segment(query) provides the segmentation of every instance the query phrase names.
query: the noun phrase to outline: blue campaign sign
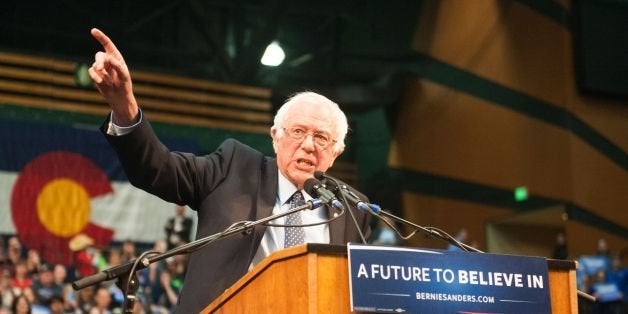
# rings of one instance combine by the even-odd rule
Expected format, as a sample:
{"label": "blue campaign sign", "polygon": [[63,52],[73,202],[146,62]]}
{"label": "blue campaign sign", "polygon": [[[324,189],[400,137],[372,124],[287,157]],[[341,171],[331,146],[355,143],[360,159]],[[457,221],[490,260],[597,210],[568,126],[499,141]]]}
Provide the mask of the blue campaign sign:
{"label": "blue campaign sign", "polygon": [[348,244],[349,270],[352,311],[371,312],[450,313],[551,313],[549,290],[547,261],[543,258],[522,256],[459,252],[439,250]]}

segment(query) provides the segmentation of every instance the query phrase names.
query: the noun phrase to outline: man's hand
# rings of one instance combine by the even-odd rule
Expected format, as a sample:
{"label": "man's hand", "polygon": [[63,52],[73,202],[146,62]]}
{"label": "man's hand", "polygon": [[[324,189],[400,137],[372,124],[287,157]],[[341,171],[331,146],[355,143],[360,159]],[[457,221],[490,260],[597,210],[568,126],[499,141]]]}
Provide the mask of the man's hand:
{"label": "man's hand", "polygon": [[104,33],[93,27],[90,34],[102,45],[104,52],[100,51],[95,54],[95,61],[88,71],[97,88],[111,107],[115,121],[112,121],[119,126],[128,126],[134,124],[138,113],[138,106],[133,93],[130,73],[126,64],[121,54],[113,43]]}

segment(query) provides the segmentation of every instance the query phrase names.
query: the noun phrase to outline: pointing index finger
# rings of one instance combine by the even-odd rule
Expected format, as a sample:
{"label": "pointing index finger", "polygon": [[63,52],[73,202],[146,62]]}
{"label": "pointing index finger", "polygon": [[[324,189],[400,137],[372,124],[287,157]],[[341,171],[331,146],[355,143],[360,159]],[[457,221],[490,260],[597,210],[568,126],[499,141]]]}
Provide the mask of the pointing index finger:
{"label": "pointing index finger", "polygon": [[101,44],[105,51],[105,52],[114,54],[117,56],[121,55],[120,54],[118,50],[114,44],[103,32],[96,28],[92,28],[91,31],[91,35]]}

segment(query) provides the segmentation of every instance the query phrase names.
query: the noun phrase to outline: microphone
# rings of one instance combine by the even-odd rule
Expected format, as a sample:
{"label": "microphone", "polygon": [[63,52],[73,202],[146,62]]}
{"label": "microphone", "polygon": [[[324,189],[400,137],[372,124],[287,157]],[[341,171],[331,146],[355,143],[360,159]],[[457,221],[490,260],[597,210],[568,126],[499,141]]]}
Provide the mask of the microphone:
{"label": "microphone", "polygon": [[416,230],[408,236],[408,238],[420,230],[429,236],[434,236],[459,247],[466,251],[471,250],[478,252],[482,252],[477,249],[459,242],[443,231],[439,229],[431,227],[423,227],[392,214],[384,210],[378,205],[363,202],[356,194],[349,190],[348,186],[344,184],[340,185],[336,179],[322,172],[317,171],[313,175],[319,179],[328,179],[336,184],[335,190],[339,192],[346,201],[349,201],[363,213],[366,211],[382,219],[389,218],[409,226],[416,228]]}
{"label": "microphone", "polygon": [[338,180],[324,173],[325,172],[315,171],[314,176],[319,180],[325,179],[329,178],[331,182],[335,183],[336,187],[335,186],[334,192],[341,193],[342,197],[348,201],[352,205],[359,209],[362,213],[369,212],[373,214],[377,215],[381,209],[380,205],[367,203],[361,200],[359,196],[352,192],[346,184],[339,185]]}
{"label": "microphone", "polygon": [[[365,236],[357,219],[355,214],[354,214],[353,210],[349,209],[348,211],[358,234],[359,235],[362,242],[362,243],[366,244],[367,242]],[[339,183],[340,181],[330,176],[327,176],[324,172],[316,171],[314,174],[316,178],[327,179],[332,182],[337,186],[335,187],[339,187]],[[348,202],[346,197],[341,192],[341,197],[345,203],[345,205],[349,206]],[[359,209],[360,211],[364,213],[364,210]],[[358,198],[356,197],[356,199],[360,199]],[[321,181],[316,180],[319,182]]]}
{"label": "microphone", "polygon": [[343,195],[348,201],[362,212],[369,212],[373,214],[377,214],[381,210],[380,206],[376,204],[366,203],[360,199],[357,195],[348,189],[344,184],[343,186],[337,188],[337,191]]}
{"label": "microphone", "polygon": [[344,210],[344,207],[340,201],[336,198],[335,194],[325,188],[322,183],[318,180],[314,178],[310,178],[305,181],[304,185],[304,189],[308,194],[316,196],[324,203],[329,204],[334,208],[338,210]]}
{"label": "microphone", "polygon": [[[79,279],[72,283],[73,290],[79,290],[89,286],[97,284],[103,281],[115,279],[129,273],[137,261],[136,260],[132,260],[121,264],[104,270],[92,275],[85,277]],[[147,267],[151,264],[148,259],[145,258],[140,260],[138,265],[136,269],[139,270]]]}

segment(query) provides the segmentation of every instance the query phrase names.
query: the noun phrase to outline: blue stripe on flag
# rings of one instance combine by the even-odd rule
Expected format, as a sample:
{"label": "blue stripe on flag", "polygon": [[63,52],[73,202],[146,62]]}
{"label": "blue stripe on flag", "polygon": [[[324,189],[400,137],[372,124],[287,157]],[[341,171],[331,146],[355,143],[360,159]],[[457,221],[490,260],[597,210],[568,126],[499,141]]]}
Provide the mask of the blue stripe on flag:
{"label": "blue stripe on flag", "polygon": [[[8,120],[0,120],[0,171],[15,172],[20,172],[27,163],[43,153],[51,151],[66,151],[78,153],[89,159],[101,168],[111,180],[128,181],[115,153],[103,135],[95,126],[75,127],[70,126]],[[187,139],[167,139],[162,137],[163,144],[172,150],[196,153],[200,149],[195,141]]]}

